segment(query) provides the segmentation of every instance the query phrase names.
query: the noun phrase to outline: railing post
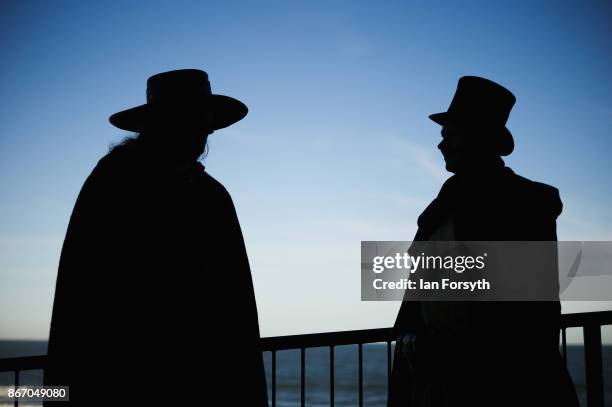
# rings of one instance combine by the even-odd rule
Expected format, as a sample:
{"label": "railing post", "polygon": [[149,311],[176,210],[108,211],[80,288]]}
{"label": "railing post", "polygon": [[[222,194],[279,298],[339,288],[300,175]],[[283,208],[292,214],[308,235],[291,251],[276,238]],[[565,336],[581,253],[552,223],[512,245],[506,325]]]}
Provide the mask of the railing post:
{"label": "railing post", "polygon": [[359,407],[363,407],[363,344],[359,343],[358,347],[359,351],[358,357],[359,359]]}
{"label": "railing post", "polygon": [[276,407],[276,352],[274,349],[272,352],[272,407]]}
{"label": "railing post", "polygon": [[564,326],[562,329],[562,354],[565,365],[567,368],[567,346],[566,333],[566,329]]}
{"label": "railing post", "polygon": [[602,354],[601,329],[600,325],[590,324],[584,325],[584,348],[586,376],[587,398],[587,407],[604,407],[603,377]]}
{"label": "railing post", "polygon": [[301,349],[301,407],[305,407],[305,349],[303,346]]}
{"label": "railing post", "polygon": [[335,400],[334,399],[334,374],[335,376],[334,367],[334,347],[332,344],[330,347],[330,407],[334,407]]}
{"label": "railing post", "polygon": [[387,372],[388,386],[390,385],[392,369],[392,357],[391,340],[387,341]]}
{"label": "railing post", "polygon": [[[16,391],[19,386],[19,376],[20,372],[19,370],[15,370],[14,377],[14,381],[15,389]],[[18,407],[18,399],[19,398],[15,397],[14,404],[15,407]]]}

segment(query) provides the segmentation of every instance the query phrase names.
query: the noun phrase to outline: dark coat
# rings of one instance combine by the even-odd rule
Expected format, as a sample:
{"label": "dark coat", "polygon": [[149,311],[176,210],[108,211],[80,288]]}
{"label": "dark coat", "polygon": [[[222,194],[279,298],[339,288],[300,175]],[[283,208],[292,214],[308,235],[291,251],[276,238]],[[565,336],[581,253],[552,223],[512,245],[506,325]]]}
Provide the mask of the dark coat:
{"label": "dark coat", "polygon": [[[432,334],[422,315],[422,305],[415,301],[404,301],[401,307],[394,328],[396,334],[415,333],[416,341],[408,360],[399,358],[395,360],[389,396],[389,406],[524,405],[578,406],[573,385],[559,353],[560,302],[556,301],[542,302],[471,302],[455,303],[467,316],[465,329],[459,335]],[[556,241],[556,220],[563,207],[556,188],[517,176],[511,169],[500,165],[482,173],[454,175],[446,181],[438,195],[419,217],[415,241],[429,241],[440,226],[451,218],[454,226],[454,241]]]}
{"label": "dark coat", "polygon": [[70,397],[74,404],[84,405],[93,400],[104,400],[139,405],[149,401],[196,402],[203,405],[240,405],[247,399],[252,406],[267,406],[267,394],[262,355],[258,347],[259,335],[257,310],[249,265],[241,230],[231,198],[223,186],[204,171],[203,165],[197,163],[178,169],[164,163],[159,156],[143,148],[137,140],[116,148],[101,160],[86,181],[79,195],[71,218],[60,259],[48,350],[50,365],[45,372],[45,384],[70,385]]}

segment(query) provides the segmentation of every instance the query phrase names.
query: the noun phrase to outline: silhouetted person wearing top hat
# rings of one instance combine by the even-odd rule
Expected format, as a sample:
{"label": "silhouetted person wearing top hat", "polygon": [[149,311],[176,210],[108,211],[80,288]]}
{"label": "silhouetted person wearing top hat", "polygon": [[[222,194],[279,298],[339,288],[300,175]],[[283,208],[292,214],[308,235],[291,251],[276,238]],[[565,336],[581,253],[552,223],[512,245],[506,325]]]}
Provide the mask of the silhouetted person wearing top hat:
{"label": "silhouetted person wearing top hat", "polygon": [[[559,353],[560,302],[556,301],[528,302],[457,302],[403,301],[394,328],[398,343],[389,392],[388,406],[578,406],[577,397],[571,380]],[[505,125],[515,101],[514,94],[498,84],[480,77],[466,76],[459,79],[458,88],[447,112],[430,115],[431,119],[442,126],[442,140],[439,144],[448,171],[454,173],[443,185],[438,195],[419,217],[416,241],[556,241],[556,220],[563,207],[556,188],[521,177],[505,166],[501,156],[509,155],[514,149],[513,137]]]}
{"label": "silhouetted person wearing top hat", "polygon": [[249,264],[240,227],[231,197],[222,185],[208,174],[198,160],[204,151],[209,135],[246,117],[248,107],[234,98],[212,94],[207,74],[199,70],[188,69],[161,73],[147,79],[147,104],[111,115],[110,122],[116,127],[140,134],[116,146],[100,160],[81,190],[71,217],[59,264],[48,351],[50,364],[45,372],[45,384],[69,386],[72,405],[89,405],[101,402],[105,405],[150,405],[154,402],[169,402],[173,405],[238,405],[267,406],[267,394],[262,355],[258,347],[259,333],[257,311]]}

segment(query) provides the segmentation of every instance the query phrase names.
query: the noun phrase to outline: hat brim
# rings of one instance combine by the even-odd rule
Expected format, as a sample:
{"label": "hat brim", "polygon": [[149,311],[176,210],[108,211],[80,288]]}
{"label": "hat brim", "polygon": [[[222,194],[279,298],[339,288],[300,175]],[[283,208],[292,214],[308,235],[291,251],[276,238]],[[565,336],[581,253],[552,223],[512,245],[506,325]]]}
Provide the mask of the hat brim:
{"label": "hat brim", "polygon": [[[496,141],[497,152],[502,156],[506,156],[512,153],[514,149],[514,140],[512,134],[506,126],[498,130],[498,137]],[[457,125],[466,124],[461,119],[456,117],[448,112],[442,112],[429,115],[429,118],[433,121],[443,126],[449,124],[459,124]]]}
{"label": "hat brim", "polygon": [[[208,99],[202,107],[202,113],[210,110],[213,114],[213,130],[218,130],[229,126],[243,119],[248,113],[247,105],[236,99],[228,96],[213,94]],[[152,109],[151,104],[145,104],[118,112],[110,116],[109,121],[114,126],[127,131],[136,132],[142,132],[146,126]]]}

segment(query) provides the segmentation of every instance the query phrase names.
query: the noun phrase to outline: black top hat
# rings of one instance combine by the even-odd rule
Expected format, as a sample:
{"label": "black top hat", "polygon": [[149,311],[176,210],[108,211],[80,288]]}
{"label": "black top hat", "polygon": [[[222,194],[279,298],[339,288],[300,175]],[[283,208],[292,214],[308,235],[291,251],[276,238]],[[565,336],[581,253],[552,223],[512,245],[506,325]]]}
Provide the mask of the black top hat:
{"label": "black top hat", "polygon": [[115,126],[122,129],[135,132],[142,132],[146,123],[160,113],[172,116],[173,112],[187,111],[196,113],[204,119],[206,112],[212,112],[213,130],[228,127],[246,116],[248,109],[242,102],[228,96],[212,94],[211,88],[207,73],[201,70],[193,69],[182,69],[157,74],[150,77],[147,81],[146,99],[148,103],[133,108],[121,111],[110,116],[109,121]]}
{"label": "black top hat", "polygon": [[474,76],[464,76],[459,79],[456,92],[447,111],[430,115],[430,119],[441,125],[454,124],[474,129],[481,129],[490,132],[492,136],[496,137],[495,142],[498,154],[505,156],[510,154],[514,148],[514,141],[511,133],[505,126],[512,108],[516,100],[515,96],[507,89],[491,80]]}

